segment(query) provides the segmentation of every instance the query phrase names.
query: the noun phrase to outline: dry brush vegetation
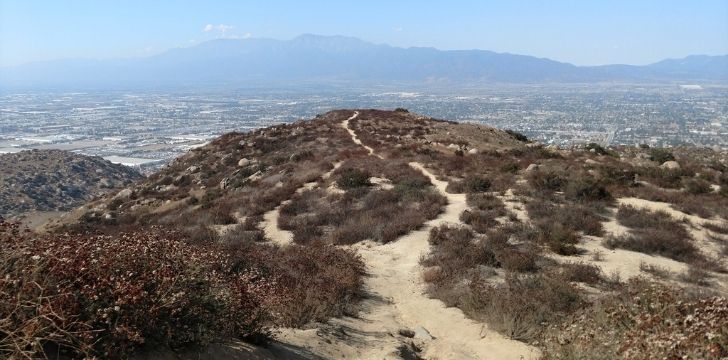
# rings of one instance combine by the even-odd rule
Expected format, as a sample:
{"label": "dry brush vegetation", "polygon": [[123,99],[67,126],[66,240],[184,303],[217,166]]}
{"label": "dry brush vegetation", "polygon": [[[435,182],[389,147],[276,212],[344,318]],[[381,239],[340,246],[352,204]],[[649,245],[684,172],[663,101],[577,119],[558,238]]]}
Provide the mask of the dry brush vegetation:
{"label": "dry brush vegetation", "polygon": [[[727,251],[728,161],[722,153],[686,149],[606,148],[593,144],[571,151],[552,150],[529,142],[521,134],[427,118],[403,111],[362,110],[349,124],[363,142],[385,158],[370,155],[339,125],[352,111],[332,111],[311,121],[277,126],[244,134],[231,133],[178,159],[167,168],[114,197],[90,204],[53,236],[26,235],[4,224],[4,241],[16,245],[2,249],[4,272],[17,282],[1,282],[5,305],[17,300],[7,296],[22,284],[23,301],[36,301],[38,292],[53,289],[61,302],[70,287],[103,312],[88,312],[72,305],[54,306],[52,315],[42,303],[3,307],[0,322],[0,351],[19,355],[59,349],[101,355],[112,345],[129,351],[156,343],[178,348],[227,336],[264,340],[275,326],[298,327],[333,316],[357,314],[356,303],[363,295],[364,264],[356,254],[341,247],[367,239],[387,243],[413,230],[439,214],[447,203],[424,175],[407,164],[418,161],[448,183],[448,193],[465,193],[468,209],[460,215],[460,223],[432,228],[429,239],[432,251],[421,259],[429,294],[507,336],[539,346],[547,358],[623,358],[680,357],[719,358],[728,356],[725,297],[713,296],[711,277],[725,265],[703,250],[690,233],[692,227],[706,233],[706,240]],[[651,263],[639,264],[640,271],[653,278],[627,281],[602,271],[603,252],[586,253],[585,241],[601,245],[603,237],[607,246],[688,263],[691,269],[680,276]],[[180,293],[169,306],[141,324],[128,317],[140,308],[128,299],[131,284],[123,283],[117,295],[115,282],[96,284],[96,280],[116,276],[116,269],[130,272],[150,287],[136,301],[168,306],[170,294]],[[48,259],[68,258],[68,252],[94,243],[99,248],[74,259],[107,264],[86,268],[93,276],[76,280]],[[668,215],[617,205],[624,196],[663,202],[673,209],[702,218],[702,223],[681,223]],[[264,213],[279,208],[278,226],[293,233],[294,244],[285,248],[270,247],[260,226]],[[131,267],[142,259],[176,270],[165,278],[156,266]],[[626,236],[612,236],[605,225],[609,220],[628,228]],[[36,337],[11,330],[26,323],[43,334]],[[198,325],[155,334],[151,328],[169,328],[181,323]],[[143,256],[139,261],[118,247],[138,247]],[[186,281],[201,289],[194,294],[178,290]],[[123,316],[113,312],[118,301],[131,307]],[[195,261],[184,261],[183,253],[196,253]],[[678,167],[660,167],[664,161],[677,161]],[[108,325],[109,315],[123,320]],[[674,291],[660,282],[686,290]],[[54,276],[39,277],[39,269]]]}

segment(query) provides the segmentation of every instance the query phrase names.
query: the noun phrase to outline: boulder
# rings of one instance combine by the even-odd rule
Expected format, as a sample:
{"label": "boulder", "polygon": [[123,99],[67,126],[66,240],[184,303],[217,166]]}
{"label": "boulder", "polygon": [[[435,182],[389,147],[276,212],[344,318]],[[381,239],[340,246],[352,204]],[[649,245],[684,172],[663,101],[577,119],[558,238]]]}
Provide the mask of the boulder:
{"label": "boulder", "polygon": [[114,196],[114,199],[127,199],[131,197],[133,193],[134,192],[130,189],[124,189],[120,191]]}
{"label": "boulder", "polygon": [[469,150],[468,149],[468,154],[476,154],[478,153],[478,149],[477,148],[473,148]]}
{"label": "boulder", "polygon": [[531,164],[526,168],[526,172],[531,172],[536,171],[541,167],[537,164]]}
{"label": "boulder", "polygon": [[674,170],[675,169],[680,169],[680,166],[678,162],[674,161],[667,161],[660,165],[661,168],[666,169]]}
{"label": "boulder", "polygon": [[250,165],[252,163],[249,159],[245,158],[243,158],[238,161],[238,166],[240,167],[244,167]]}

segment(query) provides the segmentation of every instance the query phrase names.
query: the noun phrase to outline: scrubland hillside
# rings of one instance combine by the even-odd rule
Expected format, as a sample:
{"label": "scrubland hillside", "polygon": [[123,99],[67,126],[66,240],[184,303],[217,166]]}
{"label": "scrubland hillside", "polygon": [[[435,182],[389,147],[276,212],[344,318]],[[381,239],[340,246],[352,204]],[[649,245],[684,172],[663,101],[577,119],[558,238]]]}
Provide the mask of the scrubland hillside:
{"label": "scrubland hillside", "polygon": [[224,136],[181,157],[161,171],[114,194],[89,203],[45,227],[43,234],[25,232],[6,222],[0,230],[0,355],[18,358],[61,355],[109,358],[173,356],[219,358],[494,358],[505,359],[722,358],[728,356],[728,154],[699,149],[603,148],[594,144],[568,151],[543,148],[518,133],[433,119],[401,110],[340,110],[295,123]]}

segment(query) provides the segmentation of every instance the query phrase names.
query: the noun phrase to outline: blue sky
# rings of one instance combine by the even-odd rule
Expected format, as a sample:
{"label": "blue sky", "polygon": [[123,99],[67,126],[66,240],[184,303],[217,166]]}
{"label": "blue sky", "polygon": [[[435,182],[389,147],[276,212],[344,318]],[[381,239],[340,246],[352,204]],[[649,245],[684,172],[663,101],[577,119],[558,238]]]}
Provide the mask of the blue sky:
{"label": "blue sky", "polygon": [[266,1],[64,0],[0,0],[0,65],[13,65],[33,61],[69,58],[113,58],[151,55],[173,47],[188,46],[219,37],[261,37],[289,39],[303,33],[355,36],[369,41],[399,46],[430,46],[442,49],[483,49],[546,57],[579,65],[590,65],[614,63],[642,64],[694,54],[728,54],[728,0],[622,0],[600,1],[591,0],[431,1],[396,1],[392,0],[338,1],[270,0]]}

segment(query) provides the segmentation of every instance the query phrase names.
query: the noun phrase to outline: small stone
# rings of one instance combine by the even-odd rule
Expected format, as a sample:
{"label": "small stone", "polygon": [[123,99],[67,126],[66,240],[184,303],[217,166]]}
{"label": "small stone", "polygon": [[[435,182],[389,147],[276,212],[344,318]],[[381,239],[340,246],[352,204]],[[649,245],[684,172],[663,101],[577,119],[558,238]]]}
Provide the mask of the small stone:
{"label": "small stone", "polygon": [[526,172],[531,172],[535,171],[539,169],[539,165],[537,164],[531,164],[526,168]]}
{"label": "small stone", "polygon": [[398,331],[399,335],[400,335],[404,337],[411,338],[415,337],[415,332],[409,329],[401,329]]}
{"label": "small stone", "polygon": [[427,340],[433,340],[434,338],[429,332],[428,330],[421,326],[419,326],[415,328],[414,333],[414,337],[418,339]]}

